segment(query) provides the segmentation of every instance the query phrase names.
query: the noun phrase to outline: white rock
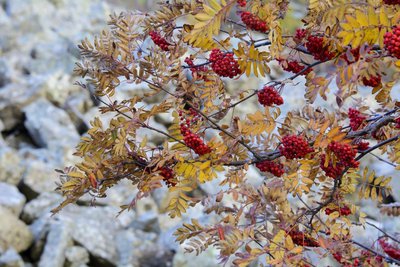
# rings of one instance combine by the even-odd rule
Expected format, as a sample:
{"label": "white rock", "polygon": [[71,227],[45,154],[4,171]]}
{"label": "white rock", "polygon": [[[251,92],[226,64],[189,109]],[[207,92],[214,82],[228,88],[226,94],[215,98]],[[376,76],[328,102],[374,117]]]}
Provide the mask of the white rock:
{"label": "white rock", "polygon": [[47,236],[46,240],[46,244],[38,265],[38,267],[63,267],[65,260],[65,251],[68,247],[72,246],[72,239],[70,233],[71,229],[68,223],[60,222],[53,222],[50,226],[50,230]]}
{"label": "white rock", "polygon": [[5,146],[0,146],[0,181],[15,185],[17,185],[21,179],[22,178],[22,174],[24,170],[20,163],[21,163],[21,159],[18,155],[16,151],[12,149]]}
{"label": "white rock", "polygon": [[0,249],[7,250],[5,249],[14,248],[18,252],[26,250],[31,244],[33,240],[33,237],[27,225],[16,217],[11,211],[6,208],[0,206],[0,238],[1,236],[0,243]]}
{"label": "white rock", "polygon": [[0,266],[5,267],[24,267],[24,262],[21,256],[12,248],[9,248],[5,253],[0,256]]}
{"label": "white rock", "polygon": [[62,196],[56,193],[48,192],[44,192],[37,197],[26,204],[23,209],[22,218],[25,221],[30,223],[42,216],[45,215],[50,215],[50,210],[54,208],[59,205],[62,201],[63,200]]}
{"label": "white rock", "polygon": [[0,206],[6,207],[7,208],[13,213],[17,216],[19,216],[21,212],[26,201],[26,200],[25,196],[18,191],[17,187],[16,187],[12,185],[1,182],[0,183]]}
{"label": "white rock", "polygon": [[66,146],[75,146],[78,142],[80,138],[71,120],[65,111],[56,107],[46,100],[44,99],[40,99],[24,108],[24,110],[26,117],[25,126],[33,139],[39,146],[51,148],[51,147]]}
{"label": "white rock", "polygon": [[44,192],[54,192],[56,186],[56,182],[59,181],[57,173],[55,171],[56,166],[53,165],[53,164],[37,160],[34,160],[29,163],[23,176],[23,182],[24,188],[23,186],[22,190],[26,196],[27,195],[29,199]]}
{"label": "white rock", "polygon": [[84,248],[80,246],[73,246],[68,248],[67,248],[65,252],[65,256],[67,261],[66,266],[69,267],[77,267],[85,265],[85,264],[89,263],[89,255],[88,251]]}

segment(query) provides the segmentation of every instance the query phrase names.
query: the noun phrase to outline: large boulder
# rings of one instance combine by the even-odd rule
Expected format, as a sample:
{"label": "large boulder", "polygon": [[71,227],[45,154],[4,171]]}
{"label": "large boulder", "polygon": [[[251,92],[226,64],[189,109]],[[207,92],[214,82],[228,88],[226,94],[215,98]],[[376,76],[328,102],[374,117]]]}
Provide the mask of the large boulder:
{"label": "large boulder", "polygon": [[21,212],[26,201],[26,199],[24,195],[19,192],[17,188],[13,185],[1,182],[0,183],[0,206],[7,208],[13,213],[17,216],[19,216]]}
{"label": "large boulder", "polygon": [[32,138],[39,146],[48,148],[62,146],[75,146],[78,142],[80,138],[78,133],[67,113],[63,110],[56,107],[48,101],[44,99],[40,99],[23,108],[26,116],[25,126],[29,132]]}
{"label": "large boulder", "polygon": [[23,222],[16,217],[11,211],[4,207],[0,207],[0,219],[1,217],[0,224],[0,249],[5,250],[10,248],[14,248],[17,252],[21,252],[27,249],[31,245],[33,240],[33,236],[28,226]]}

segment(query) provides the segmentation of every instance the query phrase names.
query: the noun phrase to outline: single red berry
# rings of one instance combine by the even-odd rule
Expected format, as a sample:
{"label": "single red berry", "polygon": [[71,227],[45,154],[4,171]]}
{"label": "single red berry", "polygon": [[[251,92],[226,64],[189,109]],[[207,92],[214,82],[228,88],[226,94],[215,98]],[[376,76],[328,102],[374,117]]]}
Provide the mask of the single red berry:
{"label": "single red berry", "polygon": [[350,126],[353,131],[355,131],[359,129],[366,119],[366,116],[362,115],[360,111],[356,110],[357,109],[350,108],[348,112],[348,114],[350,121]]}
{"label": "single red berry", "polygon": [[169,47],[171,44],[163,37],[158,32],[154,31],[150,31],[149,34],[154,43],[158,46],[163,50],[165,51],[169,51]]}
{"label": "single red berry", "polygon": [[283,99],[277,91],[276,91],[274,87],[269,86],[265,86],[262,90],[259,90],[257,94],[259,103],[264,106],[271,106],[275,104],[276,105],[281,105],[284,103]]}
{"label": "single red berry", "polygon": [[392,30],[393,31],[387,32],[384,36],[384,44],[387,51],[393,56],[397,58],[400,58],[400,25],[396,25]]}
{"label": "single red berry", "polygon": [[262,20],[257,16],[251,13],[246,11],[247,12],[241,12],[241,14],[240,15],[243,22],[249,29],[262,32],[267,32],[269,29],[265,21]]}
{"label": "single red berry", "polygon": [[267,160],[264,161],[256,163],[256,167],[261,170],[259,171],[265,172],[269,172],[278,177],[282,176],[284,173],[283,166],[282,164]]}
{"label": "single red berry", "polygon": [[241,73],[238,62],[235,60],[233,56],[234,56],[232,52],[224,53],[218,49],[213,49],[210,55],[209,60],[211,63],[211,67],[213,71],[217,74],[222,77],[228,77],[232,78],[236,76]]}
{"label": "single red berry", "polygon": [[370,78],[364,77],[362,80],[363,84],[366,86],[375,87],[373,88],[380,86],[381,84],[381,76],[379,75],[375,75],[377,76],[370,76]]}
{"label": "single red berry", "polygon": [[281,154],[285,156],[288,159],[303,158],[308,154],[314,151],[313,148],[310,147],[308,143],[303,137],[294,135],[290,135],[282,138],[282,144],[279,148]]}

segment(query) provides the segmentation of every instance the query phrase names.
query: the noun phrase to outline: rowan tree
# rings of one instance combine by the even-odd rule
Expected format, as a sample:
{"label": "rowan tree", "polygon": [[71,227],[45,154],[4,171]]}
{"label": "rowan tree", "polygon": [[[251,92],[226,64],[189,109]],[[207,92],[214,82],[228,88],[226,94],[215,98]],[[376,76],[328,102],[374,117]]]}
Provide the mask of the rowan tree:
{"label": "rowan tree", "polygon": [[[359,200],[370,198],[380,205],[382,214],[398,216],[400,206],[396,203],[388,205],[380,204],[391,193],[390,178],[376,175],[374,170],[361,164],[365,156],[373,154],[384,164],[399,169],[400,159],[400,104],[393,93],[400,71],[400,1],[379,0],[357,1],[310,0],[304,7],[297,29],[287,26],[289,19],[293,20],[293,2],[286,0],[209,0],[199,1],[172,0],[159,3],[158,10],[149,13],[129,12],[111,16],[108,28],[92,41],[84,40],[79,46],[83,61],[77,64],[76,73],[88,80],[78,83],[85,89],[90,85],[95,87],[95,96],[102,104],[100,112],[115,114],[109,125],[103,125],[99,118],[94,118],[90,129],[77,146],[76,155],[82,158],[82,162],[61,172],[61,181],[58,188],[66,199],[54,212],[58,212],[65,206],[76,201],[83,195],[89,193],[96,197],[104,197],[108,189],[123,179],[131,181],[139,189],[135,199],[121,209],[128,209],[160,187],[168,187],[170,196],[168,210],[170,217],[180,216],[193,206],[203,206],[205,213],[218,216],[220,222],[204,226],[194,219],[177,230],[174,235],[187,251],[200,253],[212,245],[219,249],[221,263],[245,266],[257,259],[263,264],[293,266],[313,266],[317,263],[308,257],[310,250],[321,257],[330,256],[343,266],[385,266],[389,263],[400,263],[399,245],[394,233],[382,232],[382,237],[373,244],[361,244],[353,240],[352,225],[366,225],[366,214],[359,209]],[[121,101],[115,100],[121,83],[144,84],[146,93]],[[222,176],[219,194],[199,196],[192,193],[201,185]],[[307,104],[303,106],[287,106],[284,91],[289,89],[303,91]],[[138,138],[137,131],[147,129],[165,137],[164,142],[156,146]],[[231,90],[229,80],[260,78],[260,87]],[[256,186],[249,182],[248,171],[253,166],[262,173],[265,182]],[[161,115],[168,120],[168,132],[151,126],[150,119]],[[258,99],[258,111],[249,113],[237,112],[237,108],[252,100]],[[152,96],[159,96],[161,101],[150,106],[142,104]],[[283,78],[271,73],[271,68],[278,68],[284,73]],[[316,102],[335,103],[329,108],[318,106]],[[373,100],[373,104],[366,102],[359,92]],[[282,114],[281,107],[289,111]]]}

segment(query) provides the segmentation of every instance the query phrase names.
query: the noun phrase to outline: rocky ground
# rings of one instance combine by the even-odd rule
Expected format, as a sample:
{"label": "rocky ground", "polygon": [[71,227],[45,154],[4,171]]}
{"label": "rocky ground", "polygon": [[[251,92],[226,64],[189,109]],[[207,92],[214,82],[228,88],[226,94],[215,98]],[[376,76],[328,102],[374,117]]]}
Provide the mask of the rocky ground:
{"label": "rocky ground", "polygon": [[75,61],[79,61],[79,53],[76,46],[83,38],[98,33],[105,27],[108,14],[124,7],[113,5],[130,1],[70,0],[0,0],[0,77],[0,266],[8,267],[33,266],[46,267],[123,266],[189,266],[189,262],[202,262],[197,266],[216,266],[215,251],[211,250],[201,258],[184,255],[182,250],[173,241],[172,233],[179,224],[180,220],[170,221],[166,214],[160,213],[160,207],[165,191],[161,191],[154,197],[140,203],[135,210],[116,217],[120,205],[128,203],[135,196],[135,188],[128,183],[123,183],[111,190],[107,199],[97,201],[97,207],[91,207],[91,198],[84,199],[77,205],[71,205],[56,216],[51,217],[50,210],[60,203],[62,197],[54,192],[58,178],[54,170],[72,164],[78,160],[71,155],[82,133],[87,130],[89,121],[98,113],[98,108],[87,93],[72,84],[78,79],[72,75]]}
{"label": "rocky ground", "polygon": [[[181,224],[181,220],[172,220],[162,211],[166,190],[162,188],[150,198],[140,202],[134,211],[124,213],[116,218],[120,205],[128,203],[135,194],[135,188],[125,181],[111,190],[107,199],[98,199],[96,207],[91,207],[91,198],[84,198],[76,205],[69,206],[56,216],[51,217],[50,210],[61,202],[61,196],[54,192],[58,178],[54,170],[75,163],[78,159],[71,156],[80,137],[88,128],[89,122],[98,113],[98,109],[88,94],[72,84],[77,78],[72,75],[73,64],[80,59],[75,45],[83,38],[100,32],[106,25],[107,14],[116,10],[121,10],[123,6],[115,6],[113,2],[121,4],[130,1],[72,0],[0,0],[0,119],[0,266],[11,267],[34,266],[45,267],[124,266],[128,267],[141,266],[217,266],[216,251],[211,248],[200,256],[184,254],[183,249],[176,244],[172,236],[173,231]],[[187,216],[205,221],[213,219],[203,216],[200,210],[192,209]],[[257,171],[250,169],[251,182],[258,183],[263,180]],[[203,192],[215,193],[216,183],[202,185]],[[288,98],[289,103],[298,104],[300,96]],[[154,120],[152,124],[161,129],[166,127]],[[157,135],[150,135],[150,142],[157,142]]]}

